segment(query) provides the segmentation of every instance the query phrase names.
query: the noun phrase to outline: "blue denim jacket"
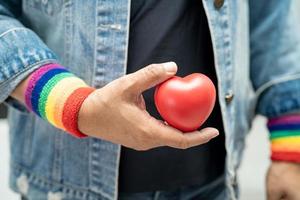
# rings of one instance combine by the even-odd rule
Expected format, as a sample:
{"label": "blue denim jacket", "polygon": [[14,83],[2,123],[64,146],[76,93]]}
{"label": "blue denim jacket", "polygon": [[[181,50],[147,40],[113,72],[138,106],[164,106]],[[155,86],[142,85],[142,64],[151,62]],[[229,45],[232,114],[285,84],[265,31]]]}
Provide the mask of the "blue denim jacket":
{"label": "blue denim jacket", "polygon": [[[127,61],[130,0],[85,0],[0,0],[0,102],[4,101],[11,105],[9,113],[11,152],[11,175],[10,184],[13,189],[28,196],[32,199],[66,199],[75,200],[118,199],[118,169],[120,157],[120,145],[98,139],[90,138],[81,140],[74,138],[55,128],[28,111],[9,96],[12,91],[25,77],[45,63],[58,62],[68,67],[74,73],[91,85],[98,88],[125,74]],[[219,90],[219,99],[224,120],[227,156],[226,161],[226,176],[227,194],[229,199],[236,199],[236,170],[239,165],[246,135],[253,117],[257,113],[270,117],[300,110],[300,47],[299,0],[279,0],[225,0],[221,7],[212,0],[203,0],[211,32]]]}

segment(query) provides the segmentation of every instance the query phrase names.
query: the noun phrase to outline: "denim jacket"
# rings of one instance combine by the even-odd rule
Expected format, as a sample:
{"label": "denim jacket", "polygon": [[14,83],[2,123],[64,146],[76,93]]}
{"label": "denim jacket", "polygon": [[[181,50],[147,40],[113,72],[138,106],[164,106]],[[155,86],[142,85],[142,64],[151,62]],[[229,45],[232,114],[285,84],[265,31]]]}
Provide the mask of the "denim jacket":
{"label": "denim jacket", "polygon": [[[96,138],[76,139],[28,112],[24,107],[9,96],[15,87],[34,70],[46,63],[53,62],[61,63],[92,86],[99,88],[125,74],[127,61],[130,0],[85,0],[0,0],[0,102],[4,101],[10,105],[9,115],[11,152],[11,168],[10,185],[12,189],[34,200],[47,199],[93,200],[100,199],[115,200],[118,195],[118,171],[120,156],[120,145]],[[246,136],[255,113],[271,117],[299,111],[300,103],[300,35],[299,12],[300,4],[298,0],[223,0],[203,0],[211,34],[219,89],[219,100],[224,121],[226,140],[225,144],[227,153],[226,162],[226,182],[228,199],[237,199],[237,185],[236,172],[240,162]]]}

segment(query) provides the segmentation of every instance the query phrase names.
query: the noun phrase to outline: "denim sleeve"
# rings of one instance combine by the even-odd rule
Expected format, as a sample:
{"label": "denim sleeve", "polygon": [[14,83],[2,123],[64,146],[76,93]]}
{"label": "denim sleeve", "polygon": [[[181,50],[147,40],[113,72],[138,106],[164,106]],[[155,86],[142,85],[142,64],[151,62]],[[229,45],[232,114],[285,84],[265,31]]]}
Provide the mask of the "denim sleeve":
{"label": "denim sleeve", "polygon": [[254,88],[257,93],[257,113],[262,114],[268,117],[275,117],[280,115],[300,111],[300,20],[300,1],[296,0],[287,0],[283,1],[273,0],[249,0],[250,12],[250,37],[251,59],[251,78]]}
{"label": "denim sleeve", "polygon": [[21,22],[17,19],[20,14],[21,16],[21,7],[22,5],[20,0],[0,0],[0,103],[5,101],[18,109],[24,110],[24,107],[23,107],[11,98],[9,96],[16,86],[33,71],[43,65],[50,62],[56,62],[57,57],[41,40],[33,31],[23,26]]}

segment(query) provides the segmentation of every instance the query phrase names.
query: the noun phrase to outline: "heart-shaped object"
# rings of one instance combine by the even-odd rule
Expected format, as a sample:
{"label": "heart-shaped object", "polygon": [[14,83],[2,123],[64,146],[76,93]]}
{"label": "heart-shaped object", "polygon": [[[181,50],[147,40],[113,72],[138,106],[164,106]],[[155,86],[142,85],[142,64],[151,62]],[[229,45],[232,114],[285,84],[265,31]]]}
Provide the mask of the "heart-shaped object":
{"label": "heart-shaped object", "polygon": [[184,132],[188,132],[193,131],[199,128],[207,119],[211,113],[213,109],[215,103],[216,97],[216,91],[215,87],[213,83],[208,77],[203,74],[197,73],[193,73],[183,78],[175,76],[162,83],[156,87],[155,94],[155,104],[159,113],[166,122],[170,125]]}

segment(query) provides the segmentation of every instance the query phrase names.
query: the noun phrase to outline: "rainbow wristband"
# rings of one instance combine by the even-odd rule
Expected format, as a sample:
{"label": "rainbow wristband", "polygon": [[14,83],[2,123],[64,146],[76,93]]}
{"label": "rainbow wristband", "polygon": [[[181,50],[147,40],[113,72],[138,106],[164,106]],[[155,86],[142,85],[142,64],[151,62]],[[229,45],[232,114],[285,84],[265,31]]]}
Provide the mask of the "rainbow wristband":
{"label": "rainbow wristband", "polygon": [[267,126],[270,132],[271,148],[271,153],[272,151],[271,158],[272,160],[283,161],[296,162],[300,162],[300,114],[295,114],[293,115],[289,115],[276,118],[269,119]]}
{"label": "rainbow wristband", "polygon": [[47,64],[38,69],[31,74],[25,93],[25,102],[28,108],[42,118],[48,121],[55,126],[70,133],[73,136],[80,138],[86,137],[86,135],[80,132],[77,124],[79,111],[82,104],[89,94],[95,90],[95,89],[88,86],[84,81],[73,74],[63,67],[57,64]]}

